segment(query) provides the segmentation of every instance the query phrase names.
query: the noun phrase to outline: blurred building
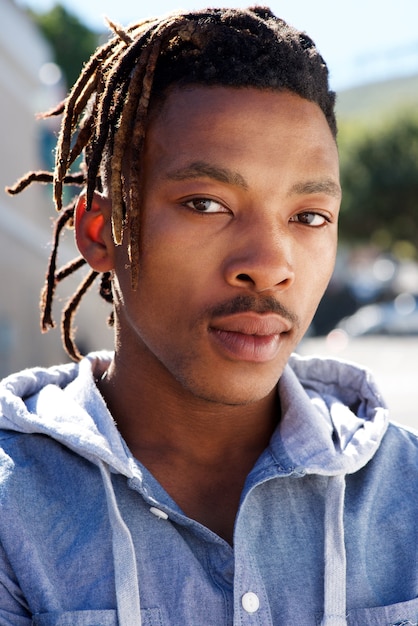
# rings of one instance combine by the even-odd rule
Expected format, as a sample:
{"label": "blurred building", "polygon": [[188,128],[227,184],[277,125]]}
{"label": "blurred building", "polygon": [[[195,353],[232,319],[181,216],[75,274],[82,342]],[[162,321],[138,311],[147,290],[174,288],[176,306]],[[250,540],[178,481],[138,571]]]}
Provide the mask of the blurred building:
{"label": "blurred building", "polygon": [[[53,135],[56,131],[55,122],[38,122],[35,113],[48,109],[62,99],[64,92],[57,67],[52,64],[51,50],[28,16],[11,0],[0,0],[1,27],[0,32],[0,164],[0,278],[1,284],[0,307],[0,377],[27,366],[51,364],[68,360],[61,346],[59,328],[42,335],[39,324],[39,294],[44,279],[52,235],[51,218],[54,214],[49,186],[34,185],[16,197],[9,197],[3,189],[29,170],[45,169],[47,160],[52,161]],[[112,334],[106,325],[108,307],[95,292],[81,306],[76,322],[79,329],[77,336],[81,348],[87,350],[112,346]],[[76,255],[71,233],[67,233],[58,264],[65,263]],[[61,305],[80,280],[81,276],[64,291],[58,290],[55,316],[58,327]]]}

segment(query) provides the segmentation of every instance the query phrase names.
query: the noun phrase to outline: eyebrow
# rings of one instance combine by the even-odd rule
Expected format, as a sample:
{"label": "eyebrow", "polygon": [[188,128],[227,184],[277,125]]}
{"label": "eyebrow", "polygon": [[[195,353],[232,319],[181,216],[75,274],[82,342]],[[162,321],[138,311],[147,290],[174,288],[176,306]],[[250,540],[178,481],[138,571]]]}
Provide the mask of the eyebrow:
{"label": "eyebrow", "polygon": [[293,185],[288,194],[289,196],[294,195],[325,194],[340,199],[342,194],[340,186],[337,183],[330,179],[325,179],[323,180],[316,180],[297,183]]}
{"label": "eyebrow", "polygon": [[[240,187],[246,190],[250,187],[242,175],[227,168],[218,166],[201,161],[197,161],[189,164],[184,167],[171,171],[166,174],[166,178],[170,180],[185,180],[204,177],[208,177],[223,183]],[[325,194],[340,199],[341,197],[341,189],[339,185],[330,179],[303,182],[293,185],[287,196],[298,195]]]}
{"label": "eyebrow", "polygon": [[243,188],[247,190],[248,189],[248,185],[242,175],[229,169],[211,164],[201,161],[196,161],[186,166],[167,173],[166,178],[170,180],[183,180],[206,177],[216,180],[220,182]]}

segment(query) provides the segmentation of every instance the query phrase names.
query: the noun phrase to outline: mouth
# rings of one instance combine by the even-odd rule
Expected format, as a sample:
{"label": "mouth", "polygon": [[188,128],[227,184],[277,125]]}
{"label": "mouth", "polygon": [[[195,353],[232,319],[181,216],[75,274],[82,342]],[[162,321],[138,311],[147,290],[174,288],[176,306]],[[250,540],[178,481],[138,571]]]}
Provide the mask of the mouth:
{"label": "mouth", "polygon": [[283,342],[283,338],[291,329],[290,323],[277,315],[245,313],[247,314],[237,314],[216,320],[209,328],[211,338],[219,349],[235,360],[262,363],[272,361],[277,355]]}

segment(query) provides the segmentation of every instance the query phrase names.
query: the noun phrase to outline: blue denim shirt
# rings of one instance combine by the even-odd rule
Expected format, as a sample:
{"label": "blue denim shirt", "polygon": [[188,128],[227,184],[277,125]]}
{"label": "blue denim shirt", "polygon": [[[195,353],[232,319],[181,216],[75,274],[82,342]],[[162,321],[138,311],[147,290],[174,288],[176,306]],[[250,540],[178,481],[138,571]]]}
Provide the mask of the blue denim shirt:
{"label": "blue denim shirt", "polygon": [[367,373],[347,364],[293,357],[278,385],[283,417],[269,445],[247,478],[235,524],[233,547],[196,521],[188,519],[150,473],[133,458],[119,434],[94,383],[92,367],[96,376],[107,366],[109,355],[95,354],[78,365],[32,370],[6,379],[2,386],[0,427],[0,626],[37,624],[44,626],[141,626],[306,626],[347,624],[351,626],[389,626],[418,621],[418,481],[418,441],[416,435],[387,422],[381,399]]}

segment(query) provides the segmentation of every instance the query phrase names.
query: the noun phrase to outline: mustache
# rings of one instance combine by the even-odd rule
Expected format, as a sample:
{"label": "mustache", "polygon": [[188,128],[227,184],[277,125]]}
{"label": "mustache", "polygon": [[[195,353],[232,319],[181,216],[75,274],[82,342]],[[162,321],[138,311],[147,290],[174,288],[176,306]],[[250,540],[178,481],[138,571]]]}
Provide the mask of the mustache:
{"label": "mustache", "polygon": [[252,296],[254,295],[239,295],[232,299],[215,306],[209,310],[209,314],[214,317],[218,317],[226,316],[238,313],[246,313],[251,312],[259,314],[268,313],[276,314],[287,320],[297,327],[300,325],[298,316],[283,305],[272,296],[268,295]]}

